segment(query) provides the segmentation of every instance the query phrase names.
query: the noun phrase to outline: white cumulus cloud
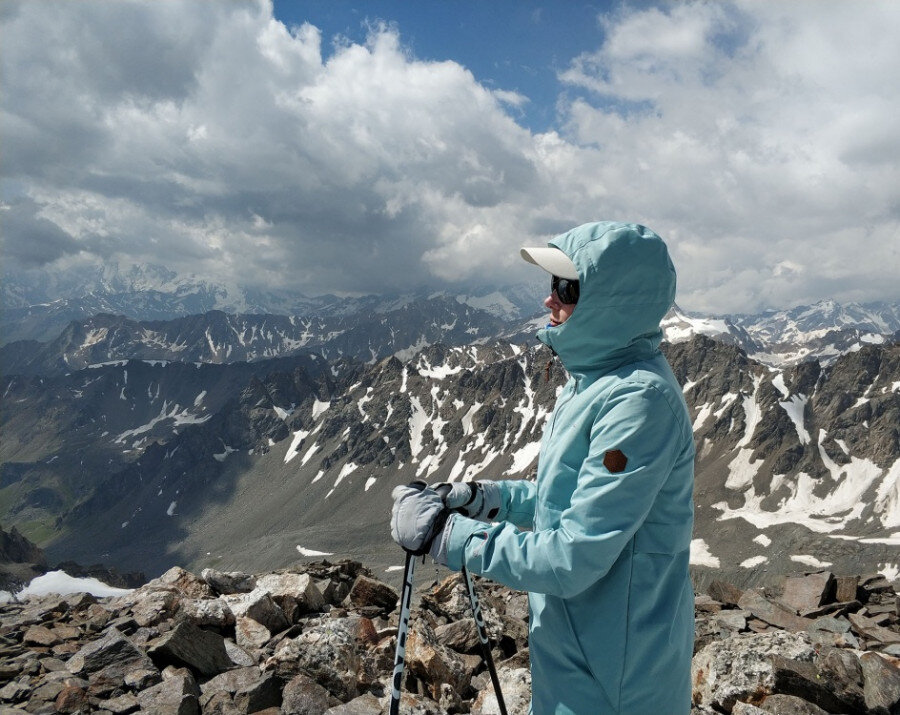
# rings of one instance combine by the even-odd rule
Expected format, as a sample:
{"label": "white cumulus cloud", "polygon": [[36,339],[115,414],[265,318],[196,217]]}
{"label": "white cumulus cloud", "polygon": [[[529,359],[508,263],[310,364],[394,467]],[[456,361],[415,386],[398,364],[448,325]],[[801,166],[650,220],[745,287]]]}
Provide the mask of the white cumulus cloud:
{"label": "white cumulus cloud", "polygon": [[418,60],[404,44],[401,25],[374,25],[363,45],[324,36],[312,24],[285,27],[265,0],[235,2],[100,0],[10,2],[0,6],[0,52],[3,254],[13,265],[57,267],[92,261],[153,262],[217,279],[317,291],[382,291],[419,283],[467,283],[535,277],[515,250],[588,220],[617,219],[644,222],[668,239],[680,274],[680,302],[688,308],[723,312],[780,306],[819,299],[862,300],[897,297],[900,148],[900,95],[892,73],[900,63],[900,6],[894,3],[780,2],[683,3],[619,10],[599,17],[597,50],[561,61],[558,129],[534,134],[515,120],[528,98],[509,88],[484,86],[459,62]]}

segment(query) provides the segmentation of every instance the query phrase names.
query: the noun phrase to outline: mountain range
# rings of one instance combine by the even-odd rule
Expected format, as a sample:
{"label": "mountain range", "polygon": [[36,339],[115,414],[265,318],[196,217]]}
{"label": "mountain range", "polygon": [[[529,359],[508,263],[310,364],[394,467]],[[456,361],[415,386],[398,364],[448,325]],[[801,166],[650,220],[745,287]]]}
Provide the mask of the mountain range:
{"label": "mountain range", "polygon": [[[386,529],[392,487],[416,479],[533,478],[540,435],[566,373],[532,337],[544,319],[525,309],[527,289],[478,296],[439,294],[336,300],[313,299],[287,314],[209,311],[154,319],[103,313],[71,320],[50,340],[7,340],[0,351],[2,410],[0,417],[0,523],[15,526],[44,549],[51,561],[74,560],[157,574],[172,565],[252,570],[276,568],[306,555],[337,554],[388,568],[400,560]],[[754,316],[701,317],[675,309],[666,318],[663,348],[685,392],[697,439],[696,524],[692,558],[698,581],[716,575],[740,584],[762,583],[771,575],[818,567],[851,573],[879,570],[897,578],[900,531],[900,309],[897,305],[843,306],[829,303]],[[25,335],[37,311],[15,329]],[[22,301],[36,296],[19,288]]]}

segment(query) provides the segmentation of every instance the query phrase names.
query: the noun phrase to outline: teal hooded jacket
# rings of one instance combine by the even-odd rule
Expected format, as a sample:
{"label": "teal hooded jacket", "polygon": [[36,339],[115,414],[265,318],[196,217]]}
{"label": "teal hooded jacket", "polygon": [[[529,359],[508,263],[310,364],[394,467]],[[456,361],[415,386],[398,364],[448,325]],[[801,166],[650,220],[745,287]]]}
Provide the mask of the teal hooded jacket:
{"label": "teal hooded jacket", "polygon": [[446,538],[448,567],[482,575],[513,588],[530,592],[529,642],[532,678],[532,713],[554,713],[651,715],[689,713],[691,694],[690,672],[694,629],[693,594],[689,573],[689,552],[693,521],[693,434],[682,391],[659,348],[662,336],[659,323],[674,300],[676,275],[663,240],[649,229],[635,224],[604,222],[582,225],[548,242],[568,254],[578,270],[581,289],[577,307],[565,323],[539,331],[538,338],[554,350],[570,375],[543,433],[535,482],[515,480],[498,481],[503,501],[493,525],[454,515]]}

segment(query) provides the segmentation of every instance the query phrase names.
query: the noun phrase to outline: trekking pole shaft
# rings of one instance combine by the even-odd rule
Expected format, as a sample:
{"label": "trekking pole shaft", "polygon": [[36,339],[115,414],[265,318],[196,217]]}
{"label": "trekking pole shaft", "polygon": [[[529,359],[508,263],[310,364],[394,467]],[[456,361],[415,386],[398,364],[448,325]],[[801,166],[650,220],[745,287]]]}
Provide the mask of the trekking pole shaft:
{"label": "trekking pole shaft", "polygon": [[463,566],[462,574],[466,584],[482,651],[482,656],[488,668],[497,699],[501,715],[507,715],[507,712],[501,688],[491,652],[490,645],[480,606],[471,577]]}
{"label": "trekking pole shaft", "polygon": [[398,715],[405,664],[405,654],[409,625],[411,601],[413,586],[413,577],[415,565],[415,557],[407,551],[404,571],[397,639],[397,643],[392,680],[392,692],[390,710],[390,715]]}

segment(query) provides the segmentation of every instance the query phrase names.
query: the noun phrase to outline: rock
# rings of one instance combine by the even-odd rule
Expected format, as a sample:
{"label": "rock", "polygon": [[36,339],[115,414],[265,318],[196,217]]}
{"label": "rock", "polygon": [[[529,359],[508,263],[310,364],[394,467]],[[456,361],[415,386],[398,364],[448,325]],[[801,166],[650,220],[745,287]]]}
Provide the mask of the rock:
{"label": "rock", "polygon": [[471,652],[478,648],[480,643],[477,628],[474,619],[470,618],[446,624],[435,629],[435,635],[439,642],[456,651],[462,653]]}
{"label": "rock", "polygon": [[295,638],[287,638],[279,643],[272,658],[267,661],[267,669],[274,668],[277,673],[295,675],[305,671],[344,702],[358,695],[357,674],[361,672],[362,662],[354,635],[336,621],[327,621],[311,627]]}
{"label": "rock", "polygon": [[162,715],[196,715],[200,714],[199,699],[200,691],[192,674],[187,669],[178,669],[166,677],[158,684],[139,693],[138,698],[141,710]]}
{"label": "rock", "polygon": [[87,675],[104,670],[119,672],[123,678],[128,671],[140,668],[151,670],[155,670],[153,662],[128,639],[114,628],[106,632],[103,637],[84,646],[67,661],[66,666],[69,672],[78,675]]}
{"label": "rock", "polygon": [[410,672],[425,683],[435,701],[441,697],[441,684],[448,683],[458,694],[468,685],[473,674],[460,656],[440,643],[431,627],[422,618],[416,622],[416,628],[412,629],[407,642],[406,652],[407,666]]}
{"label": "rock", "polygon": [[25,699],[31,690],[30,684],[26,676],[24,680],[20,679],[8,683],[2,688],[0,688],[0,700],[11,702],[18,702]]}
{"label": "rock", "polygon": [[891,584],[883,574],[875,574],[860,578],[859,587],[866,596],[870,596],[876,593],[884,593],[893,591]]}
{"label": "rock", "polygon": [[305,674],[299,674],[290,680],[284,688],[281,707],[284,715],[318,715],[339,702],[331,695],[329,691]]}
{"label": "rock", "polygon": [[258,667],[252,666],[229,671],[216,676],[201,686],[201,704],[206,712],[204,703],[217,693],[225,692],[239,712],[252,713],[271,707],[278,707],[281,703],[281,686],[272,673],[262,673]]}
{"label": "rock", "polygon": [[851,709],[864,712],[865,706],[863,687],[863,671],[858,657],[854,652],[834,647],[818,660],[819,674],[822,682],[843,702],[848,703]]}
{"label": "rock", "polygon": [[723,607],[723,604],[707,595],[702,593],[695,596],[694,605],[695,611],[706,613],[715,613],[721,611]]}
{"label": "rock", "polygon": [[325,605],[325,599],[309,574],[287,573],[268,574],[257,579],[257,588],[268,591],[279,605],[285,599],[294,599],[297,603],[300,614],[323,611]]}
{"label": "rock", "polygon": [[242,616],[237,618],[235,626],[235,636],[237,645],[241,648],[251,650],[262,648],[271,639],[272,635],[270,631],[264,626],[251,618]]}
{"label": "rock", "polygon": [[734,704],[733,708],[731,711],[732,715],[763,715],[768,712],[761,708],[749,703],[739,701]]}
{"label": "rock", "polygon": [[89,706],[89,696],[86,690],[77,686],[68,686],[63,688],[56,698],[54,704],[55,712],[64,713],[80,713],[88,710]]}
{"label": "rock", "polygon": [[59,694],[66,686],[57,680],[47,682],[35,689],[31,694],[31,702],[36,700],[46,702],[51,701],[55,701]]}
{"label": "rock", "polygon": [[529,604],[527,594],[521,593],[512,593],[507,603],[506,610],[507,615],[527,623],[529,619]]}
{"label": "rock", "polygon": [[693,702],[698,705],[706,705],[718,710],[730,711],[735,702],[753,697],[757,699],[776,692],[772,656],[777,654],[785,657],[812,661],[815,654],[807,634],[776,631],[771,633],[735,635],[709,644],[694,656],[692,663]]}
{"label": "rock", "polygon": [[858,614],[849,614],[848,617],[854,631],[859,635],[884,644],[900,643],[900,633],[888,629],[878,625],[874,620]]}
{"label": "rock", "polygon": [[224,691],[218,691],[209,695],[201,695],[199,700],[201,711],[204,715],[244,715],[234,703],[231,695]]}
{"label": "rock", "polygon": [[137,691],[145,689],[160,682],[161,678],[160,672],[155,668],[151,669],[138,668],[129,670],[124,677],[124,681],[125,685],[133,690]]}
{"label": "rock", "polygon": [[719,612],[715,615],[712,620],[721,627],[732,631],[739,632],[747,629],[747,620],[750,615],[749,611],[737,609],[730,609]]}
{"label": "rock", "polygon": [[139,700],[133,693],[126,693],[119,696],[99,703],[99,707],[116,715],[124,715],[138,710],[140,706]]}
{"label": "rock", "polygon": [[347,597],[350,604],[357,607],[370,606],[378,607],[385,613],[390,613],[395,609],[399,600],[399,594],[395,589],[379,581],[363,576],[358,576]]}
{"label": "rock", "polygon": [[180,600],[175,589],[171,588],[150,590],[143,587],[135,592],[137,599],[132,608],[132,616],[137,625],[142,627],[153,626],[173,616],[178,609]]}
{"label": "rock", "polygon": [[25,633],[22,641],[24,645],[33,645],[49,647],[61,643],[62,639],[53,631],[43,626],[36,625],[29,628]]}
{"label": "rock", "polygon": [[[505,705],[508,713],[528,713],[531,697],[531,675],[528,668],[514,668],[500,667],[497,673]],[[488,715],[500,715],[500,708],[491,682],[479,692],[473,704],[473,712]]]}
{"label": "rock", "polygon": [[152,642],[147,653],[153,661],[161,666],[172,664],[191,668],[205,675],[214,675],[234,667],[226,651],[223,636],[201,629],[189,622],[185,621],[180,623],[171,631]]}
{"label": "rock", "polygon": [[840,696],[811,662],[785,658],[779,655],[773,655],[772,659],[775,687],[775,692],[784,694],[793,695],[815,704],[829,712],[840,713],[856,713],[861,711],[855,709],[852,703]]}
{"label": "rock", "polygon": [[732,584],[718,580],[713,580],[709,585],[707,589],[707,593],[710,597],[726,606],[737,607],[740,599],[743,594],[742,590]]}
{"label": "rock", "polygon": [[208,568],[201,571],[201,578],[219,595],[249,592],[253,591],[256,587],[256,581],[255,577],[239,572],[221,572]]}
{"label": "rock", "polygon": [[242,648],[229,639],[225,638],[224,643],[228,656],[233,663],[238,666],[248,666],[256,664],[256,660]]}
{"label": "rock", "polygon": [[777,601],[796,612],[810,611],[823,605],[833,599],[835,590],[834,576],[829,572],[820,572],[798,577],[790,577],[786,579],[783,592]]}
{"label": "rock", "polygon": [[236,692],[234,696],[234,703],[241,712],[252,713],[257,713],[268,708],[279,708],[282,702],[282,692],[281,683],[271,672],[261,675],[256,681],[247,685]]}
{"label": "rock", "polygon": [[[828,711],[821,708],[816,705],[795,696],[779,694],[767,696],[761,705],[760,712],[773,713],[780,715],[827,715]],[[736,708],[733,713],[738,712]]]}
{"label": "rock", "polygon": [[167,586],[175,588],[181,595],[187,598],[212,598],[214,595],[208,583],[195,575],[179,567],[175,566],[168,570],[158,578],[148,583],[145,587],[150,589],[160,586]]}
{"label": "rock", "polygon": [[839,576],[835,578],[835,593],[834,597],[837,602],[849,602],[857,599],[857,591],[859,583],[859,576]]}
{"label": "rock", "polygon": [[900,669],[891,665],[878,654],[869,652],[862,654],[859,658],[863,674],[865,703],[871,712],[881,714],[896,713],[900,708]]}
{"label": "rock", "polygon": [[179,613],[199,627],[213,627],[217,629],[224,630],[234,625],[236,617],[226,603],[219,599],[186,599],[181,601]]}
{"label": "rock", "polygon": [[276,633],[285,629],[290,625],[282,610],[275,602],[270,594],[264,589],[258,587],[249,593],[222,596],[236,618],[245,617],[251,618],[268,629],[272,633]]}
{"label": "rock", "polygon": [[200,686],[201,694],[205,696],[212,693],[220,691],[224,691],[232,695],[239,690],[253,684],[261,678],[262,674],[259,668],[255,666],[244,667],[231,670],[220,674],[207,681]]}
{"label": "rock", "polygon": [[811,624],[810,620],[799,616],[781,604],[770,601],[757,591],[750,590],[744,592],[739,601],[738,605],[740,609],[748,611],[756,617],[769,624],[792,631],[803,631]]}
{"label": "rock", "polygon": [[370,693],[367,693],[354,699],[347,703],[335,706],[325,711],[325,715],[369,715],[382,712],[381,704],[376,696]]}

